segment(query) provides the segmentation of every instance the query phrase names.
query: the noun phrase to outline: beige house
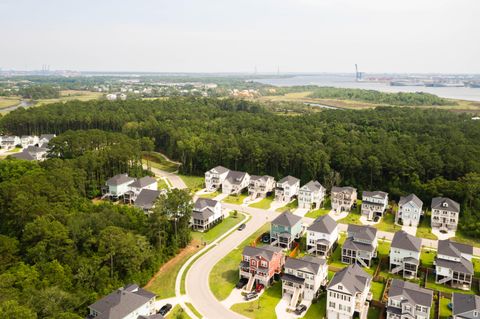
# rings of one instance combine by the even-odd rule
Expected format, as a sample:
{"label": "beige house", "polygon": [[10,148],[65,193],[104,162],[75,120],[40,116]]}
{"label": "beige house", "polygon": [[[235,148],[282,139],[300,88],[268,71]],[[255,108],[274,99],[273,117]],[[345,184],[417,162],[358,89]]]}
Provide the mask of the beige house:
{"label": "beige house", "polygon": [[334,186],[331,190],[331,200],[332,210],[338,213],[345,211],[350,212],[352,208],[356,204],[357,198],[357,190],[352,187],[338,187]]}

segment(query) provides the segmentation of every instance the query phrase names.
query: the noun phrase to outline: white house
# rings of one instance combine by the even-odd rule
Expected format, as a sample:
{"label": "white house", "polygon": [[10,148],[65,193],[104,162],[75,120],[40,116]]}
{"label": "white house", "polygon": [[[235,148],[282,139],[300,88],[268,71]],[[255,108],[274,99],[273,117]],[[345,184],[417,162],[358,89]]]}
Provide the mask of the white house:
{"label": "white house", "polygon": [[107,94],[106,97],[107,100],[110,101],[115,101],[117,99],[117,95],[115,94]]}
{"label": "white house", "polygon": [[252,200],[258,198],[266,198],[267,194],[272,192],[275,186],[275,181],[272,176],[264,175],[263,176],[251,175],[248,190],[249,195]]}
{"label": "white house", "polygon": [[221,203],[217,201],[212,199],[202,198],[198,198],[195,202],[194,207],[192,212],[191,223],[193,229],[201,231],[205,231],[216,225],[218,223],[222,221],[224,217],[222,210]]}
{"label": "white house", "polygon": [[403,319],[407,318],[412,319],[426,319],[430,318],[433,300],[433,291],[421,287],[417,284],[396,279],[393,279],[388,293],[387,310],[387,319]]}
{"label": "white house", "polygon": [[216,166],[210,170],[205,173],[205,178],[206,190],[211,192],[219,189],[227,176],[229,171],[230,170],[222,166]]}
{"label": "white house", "polygon": [[390,272],[393,274],[401,274],[405,278],[411,279],[416,278],[418,269],[420,262],[421,246],[422,242],[421,239],[411,235],[403,231],[397,231],[394,235],[391,245],[389,257],[390,263]]}
{"label": "white house", "polygon": [[345,211],[349,213],[356,203],[357,199],[357,191],[355,188],[347,186],[348,187],[338,187],[334,186],[331,190],[331,200],[332,210],[338,213]]}
{"label": "white house", "polygon": [[372,263],[372,259],[377,256],[378,241],[376,236],[377,232],[376,228],[369,226],[362,226],[349,224],[347,230],[347,237],[342,247],[342,262],[349,264],[358,264],[364,267],[370,267]]}
{"label": "white house", "polygon": [[123,197],[126,193],[130,191],[129,185],[135,181],[135,179],[129,176],[125,172],[124,174],[119,174],[114,176],[106,181],[106,185],[107,187],[104,196],[116,200],[121,197]]}
{"label": "white house", "polygon": [[326,189],[317,181],[312,180],[300,188],[298,198],[298,207],[305,209],[319,209],[325,197]]}
{"label": "white house", "polygon": [[327,282],[328,269],[328,265],[325,259],[317,257],[305,256],[299,259],[293,258],[287,258],[285,262],[284,273],[282,276],[282,295],[291,297],[288,308],[294,310],[299,302],[300,303],[304,300],[310,302],[318,296],[321,286],[326,286]]}
{"label": "white house", "polygon": [[275,196],[275,200],[281,202],[290,202],[294,196],[297,196],[299,191],[300,185],[300,179],[290,176],[286,176],[280,180],[276,183]]}
{"label": "white house", "polygon": [[11,156],[18,159],[34,161],[41,161],[46,159],[48,151],[48,148],[33,146],[27,146],[29,147],[23,149],[22,152],[16,153],[12,155]]}
{"label": "white house", "polygon": [[46,147],[52,138],[56,137],[56,134],[41,134],[38,141],[38,145],[42,147]]}
{"label": "white house", "polygon": [[473,251],[473,247],[468,245],[458,243],[448,240],[439,240],[438,245],[437,256],[434,262],[435,267],[436,283],[439,284],[450,284],[453,288],[468,290],[471,288],[472,278],[474,274],[474,270],[472,262]]}
{"label": "white house", "polygon": [[307,229],[307,249],[308,253],[314,254],[318,256],[327,257],[333,252],[337,244],[339,234],[338,229],[338,224],[333,218],[328,215],[324,215],[317,218]]}
{"label": "white house", "polygon": [[382,218],[383,214],[388,206],[388,193],[380,191],[374,191],[372,192],[368,191],[364,191],[362,194],[361,214],[367,218],[367,220],[372,221],[375,217]]}
{"label": "white house", "polygon": [[423,214],[422,206],[423,208],[423,203],[415,194],[411,194],[400,198],[398,211],[395,217],[395,223],[399,224],[400,223],[403,225],[417,227],[419,223],[420,218]]}
{"label": "white house", "polygon": [[432,211],[431,216],[431,227],[439,230],[452,231],[456,231],[459,219],[460,209],[460,204],[449,198],[437,197],[432,199],[431,208]]}
{"label": "white house", "polygon": [[156,179],[152,177],[148,176],[147,176],[139,178],[135,178],[133,182],[128,185],[129,190],[125,193],[124,200],[126,202],[130,203],[134,202],[142,190],[158,190],[158,183]]}
{"label": "white house", "polygon": [[372,277],[359,266],[355,264],[353,264],[336,273],[330,282],[327,288],[327,319],[352,319],[357,312],[359,319],[366,319],[368,314],[369,302],[372,298],[372,293],[369,291],[371,286]]}
{"label": "white house", "polygon": [[480,296],[478,295],[462,294],[454,292],[452,298],[452,311],[453,319],[480,319]]}
{"label": "white house", "polygon": [[222,194],[233,194],[237,195],[241,194],[244,189],[248,187],[250,179],[250,175],[245,172],[234,171],[230,170],[222,184]]}
{"label": "white house", "polygon": [[137,284],[132,284],[125,287],[120,288],[89,306],[89,312],[88,319],[98,318],[99,319],[132,319],[147,318],[156,314],[155,303],[156,295],[139,287]]}
{"label": "white house", "polygon": [[2,136],[0,144],[1,148],[4,149],[9,150],[15,148],[16,146],[21,144],[21,139],[17,136]]}
{"label": "white house", "polygon": [[38,136],[30,135],[24,135],[20,137],[22,148],[27,148],[25,147],[32,146],[38,144],[39,140],[39,138]]}

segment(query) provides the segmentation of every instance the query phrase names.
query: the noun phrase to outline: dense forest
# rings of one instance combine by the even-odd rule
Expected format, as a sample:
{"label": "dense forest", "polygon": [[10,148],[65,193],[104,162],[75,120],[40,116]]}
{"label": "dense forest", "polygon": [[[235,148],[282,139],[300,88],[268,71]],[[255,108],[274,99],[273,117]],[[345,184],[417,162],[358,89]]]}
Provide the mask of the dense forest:
{"label": "dense forest", "polygon": [[18,92],[19,95],[24,98],[37,100],[38,99],[42,99],[57,98],[60,96],[60,92],[59,88],[49,85],[31,85],[33,86],[28,86],[20,88]]}
{"label": "dense forest", "polygon": [[114,174],[127,171],[132,175],[142,174],[139,162],[141,143],[119,133],[92,131],[67,132],[52,140],[53,151],[48,160],[38,163],[9,159],[0,161],[0,256],[0,310],[2,318],[57,318],[70,319],[83,318],[87,311],[87,306],[102,296],[127,283],[145,284],[161,264],[177,253],[178,249],[186,246],[190,240],[189,220],[191,215],[191,198],[188,192],[175,190],[160,198],[153,213],[148,217],[141,210],[126,206],[107,203],[95,204],[88,198],[98,194],[101,183]]}
{"label": "dense forest", "polygon": [[471,120],[468,115],[436,110],[384,107],[364,111],[330,110],[296,116],[286,116],[273,114],[258,104],[241,100],[227,99],[174,98],[166,100],[110,102],[106,101],[74,102],[11,112],[0,121],[1,128],[6,132],[18,134],[60,133],[69,130],[95,129],[121,132],[135,139],[146,137],[154,139],[156,149],[181,162],[183,173],[202,175],[207,169],[220,164],[234,169],[247,171],[253,174],[269,174],[277,178],[290,174],[301,178],[303,183],[316,178],[327,186],[337,183],[356,186],[359,190],[374,189],[388,191],[392,199],[397,200],[402,195],[413,192],[420,196],[428,208],[432,196],[449,196],[462,203],[461,229],[471,236],[480,237],[480,144],[480,122]]}

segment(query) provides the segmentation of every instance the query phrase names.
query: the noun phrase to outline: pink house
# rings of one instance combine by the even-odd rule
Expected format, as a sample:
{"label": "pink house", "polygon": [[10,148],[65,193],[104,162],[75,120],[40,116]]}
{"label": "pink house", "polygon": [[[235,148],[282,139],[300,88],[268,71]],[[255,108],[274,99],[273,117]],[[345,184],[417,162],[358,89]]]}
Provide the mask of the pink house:
{"label": "pink house", "polygon": [[242,261],[240,264],[239,270],[240,278],[245,278],[249,280],[245,288],[248,292],[255,286],[253,285],[261,284],[267,287],[272,284],[275,274],[280,274],[285,263],[285,256],[282,248],[273,246],[255,247],[248,246],[244,248],[242,255]]}

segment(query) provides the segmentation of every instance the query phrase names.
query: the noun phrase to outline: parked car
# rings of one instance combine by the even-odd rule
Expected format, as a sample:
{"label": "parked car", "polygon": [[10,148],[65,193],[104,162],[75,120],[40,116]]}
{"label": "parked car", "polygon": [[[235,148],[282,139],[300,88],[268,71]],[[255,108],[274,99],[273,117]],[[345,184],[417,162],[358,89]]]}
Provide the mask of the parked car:
{"label": "parked car", "polygon": [[243,288],[248,282],[248,279],[246,278],[241,278],[237,284],[236,283],[236,288],[239,289]]}
{"label": "parked car", "polygon": [[247,293],[249,294],[245,295],[245,299],[246,301],[251,300],[257,297],[259,295],[255,292],[250,292],[252,293]]}
{"label": "parked car", "polygon": [[245,230],[246,224],[241,224],[238,228],[239,231],[243,230],[244,228]]}
{"label": "parked car", "polygon": [[305,305],[301,304],[297,306],[294,312],[295,312],[296,315],[300,315],[308,308]]}
{"label": "parked car", "polygon": [[258,284],[257,286],[256,284],[256,289],[255,289],[257,293],[260,293],[261,291],[264,287],[264,285],[262,284]]}
{"label": "parked car", "polygon": [[261,238],[262,243],[269,244],[270,242],[270,234],[268,233],[264,233]]}
{"label": "parked car", "polygon": [[374,222],[378,222],[380,218],[379,216],[375,216],[374,218]]}
{"label": "parked car", "polygon": [[171,304],[167,304],[160,308],[160,311],[159,309],[158,314],[162,314],[160,315],[164,316],[172,309],[172,305]]}

